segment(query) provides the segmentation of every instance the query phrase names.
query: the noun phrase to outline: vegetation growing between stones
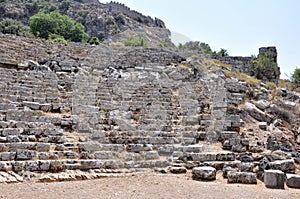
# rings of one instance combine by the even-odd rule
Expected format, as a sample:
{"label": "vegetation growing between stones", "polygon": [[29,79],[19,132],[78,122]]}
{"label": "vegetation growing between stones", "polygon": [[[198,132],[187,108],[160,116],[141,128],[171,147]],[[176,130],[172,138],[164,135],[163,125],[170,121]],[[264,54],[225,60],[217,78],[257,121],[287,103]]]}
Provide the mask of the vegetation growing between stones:
{"label": "vegetation growing between stones", "polygon": [[143,47],[149,47],[149,44],[145,38],[141,37],[127,37],[125,41],[124,42],[125,46]]}
{"label": "vegetation growing between stones", "polygon": [[247,74],[243,73],[240,72],[236,70],[232,71],[228,70],[224,70],[224,73],[227,78],[233,77],[234,78],[238,79],[240,81],[246,82],[247,85],[253,87],[257,87],[261,82],[262,81],[254,77],[248,76]]}

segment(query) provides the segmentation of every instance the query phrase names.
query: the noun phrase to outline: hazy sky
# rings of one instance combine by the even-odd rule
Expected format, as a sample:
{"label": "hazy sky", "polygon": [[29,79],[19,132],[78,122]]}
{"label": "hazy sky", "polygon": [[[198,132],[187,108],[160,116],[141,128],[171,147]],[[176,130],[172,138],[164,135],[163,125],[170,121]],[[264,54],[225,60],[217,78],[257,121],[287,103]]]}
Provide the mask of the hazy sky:
{"label": "hazy sky", "polygon": [[[297,66],[300,69],[300,0],[205,0],[115,0],[143,14],[162,19],[165,23],[168,29],[181,33],[189,37],[193,40],[208,43],[214,51],[223,48],[228,49],[229,55],[236,56],[249,56],[258,54],[258,48],[264,46],[276,46],[278,54],[278,62],[282,73],[281,78],[286,78],[285,73],[291,74]],[[104,4],[106,1],[100,0]]]}

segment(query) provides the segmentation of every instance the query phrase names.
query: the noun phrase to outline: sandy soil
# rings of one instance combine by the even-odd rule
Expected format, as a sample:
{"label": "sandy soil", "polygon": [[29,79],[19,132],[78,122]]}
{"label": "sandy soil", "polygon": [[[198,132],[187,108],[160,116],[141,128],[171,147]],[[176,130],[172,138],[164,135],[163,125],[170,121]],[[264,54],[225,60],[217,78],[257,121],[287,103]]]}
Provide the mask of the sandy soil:
{"label": "sandy soil", "polygon": [[240,198],[238,199],[247,198],[300,198],[300,189],[291,189],[287,187],[283,190],[266,189],[262,182],[258,181],[258,185],[226,184],[225,180],[218,174],[216,181],[210,182],[203,182],[192,180],[190,173],[178,175],[151,173],[139,173],[121,177],[108,177],[95,180],[47,183],[30,183],[8,184],[0,184],[0,198],[6,198],[4,199],[15,198],[57,198],[62,199],[73,198],[71,199],[80,198],[105,198],[144,198],[153,198],[157,199],[178,198],[207,198],[205,199],[214,198]]}

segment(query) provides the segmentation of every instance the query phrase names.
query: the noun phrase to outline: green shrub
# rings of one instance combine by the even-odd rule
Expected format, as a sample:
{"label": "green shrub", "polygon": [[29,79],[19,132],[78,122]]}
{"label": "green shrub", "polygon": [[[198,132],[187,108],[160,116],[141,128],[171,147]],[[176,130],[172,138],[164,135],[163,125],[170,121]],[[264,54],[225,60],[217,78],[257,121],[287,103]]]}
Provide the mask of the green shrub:
{"label": "green shrub", "polygon": [[99,45],[100,43],[99,39],[97,37],[93,37],[89,39],[88,43],[92,45],[94,44],[95,45]]}
{"label": "green shrub", "polygon": [[27,37],[32,38],[34,37],[32,33],[31,35],[30,29],[29,27],[24,25],[19,21],[18,21],[11,19],[7,18],[0,21],[0,32],[4,34],[15,34],[15,35]]}
{"label": "green shrub", "polygon": [[217,54],[223,57],[228,56],[229,56],[228,51],[225,49],[221,48],[219,52],[217,52]]}
{"label": "green shrub", "polygon": [[292,79],[294,83],[299,84],[300,82],[300,69],[296,68],[294,71],[293,76],[292,74]]}
{"label": "green shrub", "polygon": [[46,39],[48,39],[50,34],[60,35],[61,36],[66,40],[77,42],[83,42],[87,40],[88,36],[84,31],[84,27],[81,23],[77,23],[69,17],[65,15],[63,15],[55,11],[48,14],[44,13],[45,12],[40,12],[30,18],[29,21],[30,28],[33,34],[38,37]]}
{"label": "green shrub", "polygon": [[49,34],[48,39],[48,40],[56,42],[61,42],[66,43],[68,42],[64,39],[65,38],[60,35],[54,34]]}
{"label": "green shrub", "polygon": [[163,42],[158,45],[160,47],[164,47],[169,48],[170,46],[170,44],[166,42]]}
{"label": "green shrub", "polygon": [[125,40],[124,45],[127,46],[143,47],[149,47],[149,45],[147,41],[142,37],[129,37]]}
{"label": "green shrub", "polygon": [[211,47],[207,44],[203,42],[195,41],[190,41],[183,44],[179,44],[178,48],[181,49],[191,50],[195,50],[199,52],[199,53],[214,54],[217,52],[212,51]]}

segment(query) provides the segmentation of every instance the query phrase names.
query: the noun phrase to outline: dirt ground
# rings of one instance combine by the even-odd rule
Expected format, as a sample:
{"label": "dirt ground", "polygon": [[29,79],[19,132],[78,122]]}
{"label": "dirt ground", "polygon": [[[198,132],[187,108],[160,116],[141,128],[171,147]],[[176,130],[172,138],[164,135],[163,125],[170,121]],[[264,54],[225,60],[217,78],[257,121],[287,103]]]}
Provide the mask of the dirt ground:
{"label": "dirt ground", "polygon": [[81,198],[97,199],[102,198],[112,199],[116,198],[138,198],[145,199],[149,198],[153,199],[184,198],[207,198],[205,199],[214,198],[240,198],[238,199],[247,198],[290,198],[300,199],[300,189],[292,189],[287,187],[283,190],[267,189],[262,182],[258,181],[258,185],[227,184],[225,180],[218,174],[216,181],[208,182],[204,182],[196,181],[191,179],[191,174],[180,174],[176,175],[172,174],[161,174],[148,172],[144,173],[130,174],[129,176],[115,177],[108,177],[95,180],[77,181],[46,183],[29,183],[7,184],[0,184],[0,198],[10,199],[11,198],[47,198],[66,199],[70,198],[74,199]]}

